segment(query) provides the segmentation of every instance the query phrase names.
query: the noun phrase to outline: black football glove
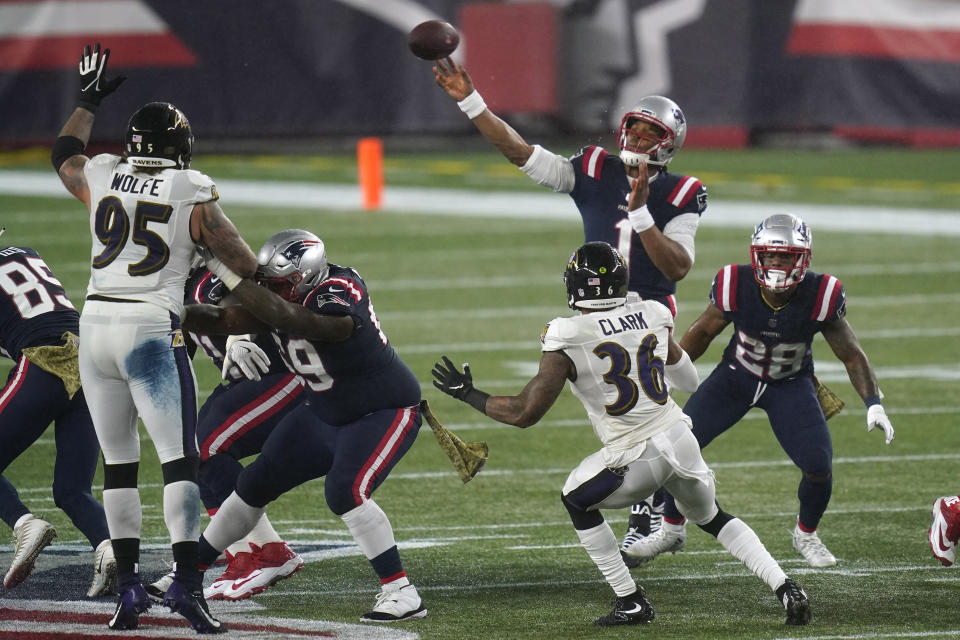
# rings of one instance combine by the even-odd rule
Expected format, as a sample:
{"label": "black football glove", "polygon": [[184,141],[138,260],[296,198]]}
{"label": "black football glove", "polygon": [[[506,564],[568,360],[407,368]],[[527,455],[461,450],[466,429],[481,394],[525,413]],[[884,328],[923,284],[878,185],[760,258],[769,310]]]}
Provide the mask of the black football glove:
{"label": "black football glove", "polygon": [[127,78],[123,76],[118,76],[108,81],[105,74],[110,49],[106,49],[101,53],[100,44],[96,43],[92,52],[89,45],[85,46],[79,65],[79,72],[81,78],[78,105],[92,112],[96,111],[102,99],[113,92]]}
{"label": "black football glove", "polygon": [[443,362],[436,362],[432,373],[435,378],[433,382],[434,386],[445,393],[459,400],[464,400],[469,392],[474,389],[469,364],[465,363],[463,374],[456,367],[446,356],[442,356]]}
{"label": "black football glove", "polygon": [[469,404],[479,411],[485,413],[485,404],[490,395],[474,387],[469,365],[465,362],[462,373],[446,356],[442,356],[442,362],[435,363],[432,373],[434,377],[433,385],[443,392],[457,399]]}

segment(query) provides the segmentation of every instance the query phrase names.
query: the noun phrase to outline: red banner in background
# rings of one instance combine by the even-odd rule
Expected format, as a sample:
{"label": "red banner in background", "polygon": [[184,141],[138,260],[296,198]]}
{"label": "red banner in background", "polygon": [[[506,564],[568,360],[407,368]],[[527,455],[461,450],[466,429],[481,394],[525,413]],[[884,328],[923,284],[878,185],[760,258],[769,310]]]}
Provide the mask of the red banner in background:
{"label": "red banner in background", "polygon": [[[77,63],[84,44],[99,42],[111,49],[110,73],[128,75],[128,81],[99,108],[94,141],[116,141],[132,110],[153,99],[174,102],[190,116],[201,149],[211,139],[240,148],[245,140],[289,141],[302,147],[317,139],[350,139],[402,135],[415,142],[432,135],[476,135],[475,129],[434,81],[430,62],[416,58],[406,49],[410,21],[440,17],[467,33],[461,48],[476,85],[505,120],[522,117],[524,131],[541,137],[554,134],[607,140],[624,110],[649,93],[670,96],[682,107],[689,122],[688,146],[737,147],[764,141],[769,132],[810,132],[853,140],[917,146],[960,145],[960,2],[937,0],[783,0],[644,0],[556,0],[525,3],[449,0],[272,0],[268,3],[225,0],[0,0],[0,145],[50,144],[76,103]],[[537,16],[523,23],[508,17],[509,12]]]}

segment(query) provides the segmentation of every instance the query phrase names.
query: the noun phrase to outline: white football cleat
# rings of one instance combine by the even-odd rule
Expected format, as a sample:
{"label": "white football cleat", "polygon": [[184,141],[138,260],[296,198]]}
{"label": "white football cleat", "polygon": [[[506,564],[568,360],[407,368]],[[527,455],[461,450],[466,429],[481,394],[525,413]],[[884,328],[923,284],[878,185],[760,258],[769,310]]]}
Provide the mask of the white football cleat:
{"label": "white football cleat", "polygon": [[792,534],[793,547],[803,556],[807,563],[814,567],[824,567],[833,566],[837,564],[836,558],[826,547],[819,537],[816,531],[807,533],[801,530],[797,524]]}
{"label": "white football cleat", "polygon": [[31,514],[27,514],[19,519],[13,531],[15,552],[11,566],[5,576],[4,583],[4,588],[11,589],[19,585],[29,576],[33,569],[37,558],[42,550],[51,543],[56,536],[56,530],[52,524]]}
{"label": "white football cleat", "polygon": [[676,553],[684,548],[686,539],[686,529],[685,524],[677,525],[665,521],[657,532],[638,540],[622,551],[628,556],[646,562],[664,553]]}
{"label": "white football cleat", "polygon": [[427,610],[424,605],[414,586],[410,584],[401,587],[392,583],[384,584],[373,609],[361,616],[360,621],[386,623],[414,619],[424,618],[427,614]]}
{"label": "white football cleat", "polygon": [[304,567],[304,560],[292,550],[284,541],[267,543],[260,547],[250,543],[253,550],[252,563],[247,572],[236,579],[222,591],[222,598],[226,600],[240,600],[265,591],[271,586],[281,580],[289,577]]}
{"label": "white football cleat", "polygon": [[95,551],[93,580],[86,595],[91,598],[106,595],[114,594],[116,590],[117,568],[110,539],[104,539],[97,547]]}

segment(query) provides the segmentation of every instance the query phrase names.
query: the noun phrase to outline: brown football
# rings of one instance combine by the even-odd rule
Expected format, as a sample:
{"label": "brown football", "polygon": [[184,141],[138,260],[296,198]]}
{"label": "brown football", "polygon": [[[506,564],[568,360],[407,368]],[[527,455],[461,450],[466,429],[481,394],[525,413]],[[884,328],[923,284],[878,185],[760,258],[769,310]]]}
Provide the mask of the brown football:
{"label": "brown football", "polygon": [[453,26],[443,20],[429,20],[419,24],[410,31],[408,38],[408,45],[413,54],[420,58],[427,60],[435,60],[447,57],[454,52],[459,44],[460,38],[459,34]]}

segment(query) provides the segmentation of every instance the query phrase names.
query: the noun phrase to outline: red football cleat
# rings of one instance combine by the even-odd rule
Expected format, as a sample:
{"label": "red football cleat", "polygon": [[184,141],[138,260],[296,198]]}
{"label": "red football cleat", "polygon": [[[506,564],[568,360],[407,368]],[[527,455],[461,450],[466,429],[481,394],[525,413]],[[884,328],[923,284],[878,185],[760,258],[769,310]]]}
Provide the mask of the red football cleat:
{"label": "red football cleat", "polygon": [[933,521],[928,533],[928,538],[932,554],[945,566],[954,565],[956,553],[956,545],[960,536],[960,496],[945,496],[937,499],[933,504],[932,511]]}

